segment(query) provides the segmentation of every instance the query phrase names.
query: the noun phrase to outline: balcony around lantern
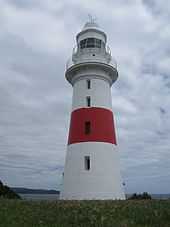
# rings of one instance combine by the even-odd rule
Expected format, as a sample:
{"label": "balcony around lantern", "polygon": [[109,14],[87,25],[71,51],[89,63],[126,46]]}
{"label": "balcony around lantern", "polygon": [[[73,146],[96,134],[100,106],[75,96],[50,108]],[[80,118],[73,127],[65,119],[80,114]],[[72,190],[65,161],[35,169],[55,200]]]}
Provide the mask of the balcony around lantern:
{"label": "balcony around lantern", "polygon": [[115,60],[115,59],[112,58],[110,49],[107,45],[107,48],[90,48],[80,49],[76,47],[73,49],[72,58],[69,59],[66,64],[66,70],[71,67],[77,64],[85,63],[90,62],[97,62],[110,65],[111,66],[116,69],[117,69],[117,64]]}

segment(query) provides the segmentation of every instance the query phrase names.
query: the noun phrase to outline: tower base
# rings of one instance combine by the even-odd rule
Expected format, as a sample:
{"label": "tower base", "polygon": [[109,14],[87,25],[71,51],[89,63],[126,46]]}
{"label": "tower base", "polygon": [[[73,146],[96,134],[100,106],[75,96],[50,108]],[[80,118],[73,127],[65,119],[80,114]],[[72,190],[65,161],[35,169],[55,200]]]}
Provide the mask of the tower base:
{"label": "tower base", "polygon": [[[63,190],[61,194],[61,199],[72,200],[112,200],[125,199],[125,195],[123,191],[123,187],[120,174],[119,158],[119,154],[117,150],[117,146],[113,144],[109,143],[97,142],[83,142],[69,145],[67,151],[63,183]],[[90,157],[90,169],[86,171],[84,162],[86,156]]]}

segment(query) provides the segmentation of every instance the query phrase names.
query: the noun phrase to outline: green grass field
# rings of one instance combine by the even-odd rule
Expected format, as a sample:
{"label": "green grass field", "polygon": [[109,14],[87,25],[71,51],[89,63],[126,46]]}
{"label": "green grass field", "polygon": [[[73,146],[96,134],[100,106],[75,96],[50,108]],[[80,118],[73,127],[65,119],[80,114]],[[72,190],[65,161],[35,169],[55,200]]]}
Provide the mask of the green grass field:
{"label": "green grass field", "polygon": [[170,227],[170,200],[161,201],[157,200],[135,201],[84,201],[79,202],[73,201],[58,201],[46,202],[44,201],[40,202],[36,202],[17,200],[10,200],[0,199],[0,227],[71,227],[101,227],[138,227],[142,226],[149,227]]}

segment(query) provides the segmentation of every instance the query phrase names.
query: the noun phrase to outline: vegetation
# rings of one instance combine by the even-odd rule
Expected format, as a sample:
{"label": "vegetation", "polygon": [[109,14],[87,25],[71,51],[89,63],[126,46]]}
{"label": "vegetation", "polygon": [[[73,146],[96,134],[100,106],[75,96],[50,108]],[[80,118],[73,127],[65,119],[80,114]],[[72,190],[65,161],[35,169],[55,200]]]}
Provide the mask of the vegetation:
{"label": "vegetation", "polygon": [[7,186],[6,185],[2,185],[4,184],[0,181],[0,198],[16,199],[20,199],[20,196],[17,194],[11,189]]}
{"label": "vegetation", "polygon": [[142,193],[144,194],[138,194],[134,193],[130,198],[127,199],[139,200],[143,200],[147,199],[151,200],[152,199],[151,195],[146,192]]}
{"label": "vegetation", "polygon": [[0,227],[170,227],[170,200],[137,200],[115,201],[56,201],[50,202],[44,201],[38,202],[19,200],[10,200],[0,199]]}

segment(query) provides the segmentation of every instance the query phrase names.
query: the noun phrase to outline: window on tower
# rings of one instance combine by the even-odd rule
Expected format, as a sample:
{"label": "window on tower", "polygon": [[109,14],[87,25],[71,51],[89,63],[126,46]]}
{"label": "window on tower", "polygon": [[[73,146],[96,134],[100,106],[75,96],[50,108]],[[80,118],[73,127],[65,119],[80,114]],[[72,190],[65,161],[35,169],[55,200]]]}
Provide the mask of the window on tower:
{"label": "window on tower", "polygon": [[87,89],[91,89],[91,81],[89,80],[85,81],[87,82]]}
{"label": "window on tower", "polygon": [[86,47],[89,48],[94,48],[95,46],[95,39],[93,38],[88,38],[87,40]]}
{"label": "window on tower", "polygon": [[95,45],[97,48],[101,48],[101,45],[102,41],[98,39],[95,39]]}
{"label": "window on tower", "polygon": [[86,38],[88,39],[81,40],[80,43],[80,47],[81,49],[88,48],[101,48],[101,46],[105,46],[104,42],[102,40],[94,38]]}
{"label": "window on tower", "polygon": [[91,105],[91,100],[90,96],[87,96],[86,99],[86,104],[89,108]]}
{"label": "window on tower", "polygon": [[85,170],[90,170],[90,156],[85,156],[84,159],[84,164]]}
{"label": "window on tower", "polygon": [[85,134],[88,135],[90,134],[91,130],[91,122],[90,121],[86,121],[85,124]]}
{"label": "window on tower", "polygon": [[87,39],[83,39],[85,40],[80,41],[80,48],[83,49],[86,47],[86,43]]}

